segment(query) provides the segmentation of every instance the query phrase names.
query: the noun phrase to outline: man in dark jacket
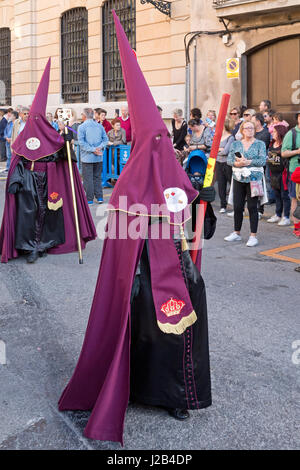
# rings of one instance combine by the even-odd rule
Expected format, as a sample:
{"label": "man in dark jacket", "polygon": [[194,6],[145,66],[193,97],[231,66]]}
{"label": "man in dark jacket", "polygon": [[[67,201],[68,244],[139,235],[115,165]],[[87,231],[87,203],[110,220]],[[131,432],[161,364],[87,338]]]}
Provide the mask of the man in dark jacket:
{"label": "man in dark jacket", "polygon": [[13,109],[9,108],[3,116],[0,122],[0,161],[6,161],[7,156],[6,155],[6,139],[4,136],[4,132],[9,120],[10,120]]}

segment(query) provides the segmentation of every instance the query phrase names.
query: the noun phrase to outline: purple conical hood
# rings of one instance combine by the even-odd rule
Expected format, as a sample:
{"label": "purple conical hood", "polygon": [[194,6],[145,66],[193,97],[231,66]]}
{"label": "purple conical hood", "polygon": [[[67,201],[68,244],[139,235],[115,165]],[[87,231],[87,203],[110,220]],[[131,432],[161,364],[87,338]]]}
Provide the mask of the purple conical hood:
{"label": "purple conical hood", "polygon": [[51,125],[46,118],[46,110],[48,95],[51,62],[51,58],[49,58],[31,106],[27,122],[23,130],[19,135],[13,144],[12,148],[16,154],[22,156],[31,161],[35,161],[45,157],[51,155],[64,146],[64,140]]}

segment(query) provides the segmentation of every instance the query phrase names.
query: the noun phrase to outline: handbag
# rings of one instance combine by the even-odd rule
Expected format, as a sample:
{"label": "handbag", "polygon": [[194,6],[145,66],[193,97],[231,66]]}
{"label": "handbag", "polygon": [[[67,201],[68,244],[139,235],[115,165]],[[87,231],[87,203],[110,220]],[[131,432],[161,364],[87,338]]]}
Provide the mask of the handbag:
{"label": "handbag", "polygon": [[270,184],[272,189],[279,190],[281,189],[281,185],[282,173],[274,173],[276,174],[271,173],[270,178]]}
{"label": "handbag", "polygon": [[258,181],[252,180],[254,181],[250,181],[251,197],[259,197],[264,196],[264,193],[262,181]]}

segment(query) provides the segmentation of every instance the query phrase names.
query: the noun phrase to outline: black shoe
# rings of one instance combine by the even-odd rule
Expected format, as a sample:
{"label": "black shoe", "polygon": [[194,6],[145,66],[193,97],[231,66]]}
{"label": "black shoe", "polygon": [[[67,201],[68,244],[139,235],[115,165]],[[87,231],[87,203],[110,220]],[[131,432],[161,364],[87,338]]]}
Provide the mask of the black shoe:
{"label": "black shoe", "polygon": [[295,271],[300,273],[300,266],[299,266],[294,269]]}
{"label": "black shoe", "polygon": [[184,409],[176,408],[167,408],[167,410],[171,416],[178,420],[184,420],[190,417],[188,410]]}
{"label": "black shoe", "polygon": [[27,263],[33,263],[38,259],[38,255],[39,256],[37,251],[32,251],[27,257]]}
{"label": "black shoe", "polygon": [[39,257],[42,258],[46,257],[47,256],[47,252],[45,251],[41,252],[39,252]]}

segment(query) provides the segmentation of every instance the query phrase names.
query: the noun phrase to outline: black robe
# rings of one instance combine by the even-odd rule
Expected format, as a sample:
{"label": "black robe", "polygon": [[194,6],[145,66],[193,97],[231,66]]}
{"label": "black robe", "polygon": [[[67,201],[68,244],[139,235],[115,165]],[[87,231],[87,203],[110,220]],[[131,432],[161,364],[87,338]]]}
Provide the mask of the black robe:
{"label": "black robe", "polygon": [[[8,191],[16,195],[16,206],[17,210],[16,221],[16,227],[15,248],[21,253],[26,253],[37,252],[41,254],[58,245],[65,243],[65,233],[63,212],[62,207],[54,211],[49,209],[47,205],[48,197],[47,172],[43,171],[32,171],[25,167],[29,161],[22,157],[18,163],[13,173],[10,177]],[[57,162],[61,159],[67,159],[66,149],[64,147],[54,154],[38,160],[38,163]]]}
{"label": "black robe", "polygon": [[[189,252],[181,250],[181,240],[174,241],[181,264],[182,274],[188,287],[192,304],[197,316],[197,321],[181,335],[167,334],[161,331],[157,324],[151,286],[151,276],[148,255],[147,240],[141,256],[139,271],[135,278],[132,291],[131,306],[131,358],[130,401],[148,405],[187,409],[201,409],[211,405],[211,387],[209,357],[207,313],[205,284],[197,268],[192,261]],[[210,238],[214,231],[216,219],[209,203],[204,230],[206,238]]]}

